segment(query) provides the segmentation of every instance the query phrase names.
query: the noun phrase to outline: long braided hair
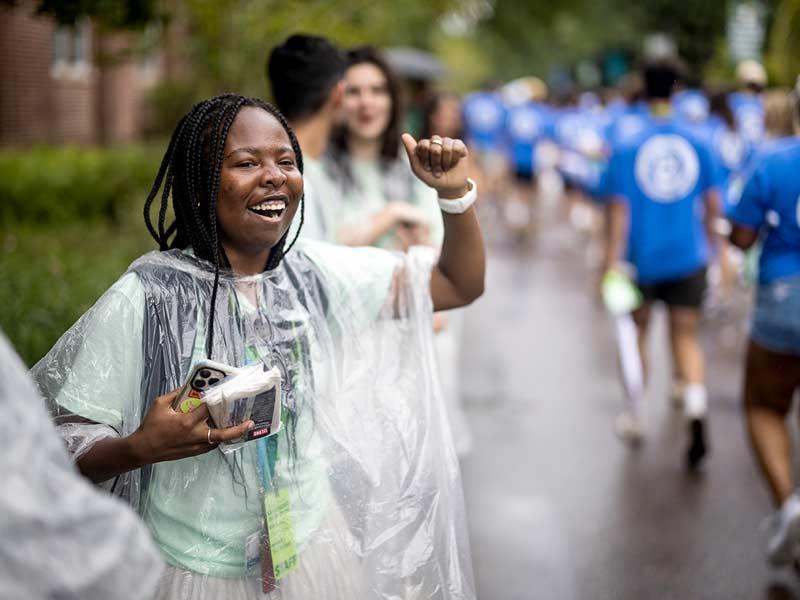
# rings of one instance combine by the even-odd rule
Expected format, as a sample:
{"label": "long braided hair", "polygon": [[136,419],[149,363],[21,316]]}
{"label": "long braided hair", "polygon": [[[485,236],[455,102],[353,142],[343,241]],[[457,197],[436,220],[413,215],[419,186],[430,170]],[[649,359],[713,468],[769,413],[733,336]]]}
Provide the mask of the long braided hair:
{"label": "long braided hair", "polygon": [[[299,171],[303,172],[302,153],[295,134],[284,117],[274,106],[259,99],[233,94],[224,94],[196,103],[180,121],[173,133],[151,190],[144,205],[144,223],[161,250],[192,248],[196,256],[214,264],[215,272],[209,311],[206,351],[207,358],[212,358],[215,306],[221,268],[231,268],[219,238],[216,209],[225,143],[231,126],[238,112],[245,107],[262,108],[279,122],[289,137]],[[303,224],[305,202],[301,199],[299,227],[292,241],[286,246],[287,232],[270,251],[265,270],[275,269],[296,241]],[[151,209],[160,190],[161,196],[157,224],[152,222]],[[166,220],[171,195],[175,221],[167,225]]]}

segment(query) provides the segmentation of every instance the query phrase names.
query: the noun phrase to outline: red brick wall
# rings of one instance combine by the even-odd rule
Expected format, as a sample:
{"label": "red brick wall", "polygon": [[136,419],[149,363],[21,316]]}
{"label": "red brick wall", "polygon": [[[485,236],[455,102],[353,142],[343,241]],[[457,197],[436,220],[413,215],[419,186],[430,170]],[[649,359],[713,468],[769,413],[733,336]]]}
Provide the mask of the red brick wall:
{"label": "red brick wall", "polygon": [[0,138],[3,142],[20,143],[32,142],[48,138],[53,129],[53,91],[49,85],[52,54],[52,36],[53,26],[49,20],[37,19],[30,16],[34,6],[34,1],[24,0],[16,8],[0,7]]}
{"label": "red brick wall", "polygon": [[141,132],[145,91],[139,77],[139,67],[126,51],[134,41],[132,34],[105,35],[98,39],[92,32],[95,55],[93,65],[84,73],[56,73],[53,68],[54,23],[51,19],[34,16],[36,0],[21,0],[14,8],[0,5],[0,145],[25,145],[37,143],[68,143],[126,142],[138,138]]}
{"label": "red brick wall", "polygon": [[97,88],[98,112],[98,126],[100,138],[106,142],[126,142],[136,139],[141,132],[144,94],[139,78],[139,67],[134,61],[125,58],[134,43],[134,35],[127,32],[103,36],[97,43],[98,51],[103,58],[103,69],[99,72],[100,79]]}

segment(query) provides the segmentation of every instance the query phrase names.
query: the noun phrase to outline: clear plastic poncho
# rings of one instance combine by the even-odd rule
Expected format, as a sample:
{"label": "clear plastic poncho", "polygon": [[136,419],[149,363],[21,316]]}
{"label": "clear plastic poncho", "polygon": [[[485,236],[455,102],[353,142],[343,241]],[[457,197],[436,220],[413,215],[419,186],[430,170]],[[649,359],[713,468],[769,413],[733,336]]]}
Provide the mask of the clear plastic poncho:
{"label": "clear plastic poncho", "polygon": [[[103,485],[132,503],[144,519],[169,566],[157,598],[242,600],[247,598],[326,599],[469,599],[475,597],[460,476],[434,367],[429,284],[434,252],[418,247],[405,256],[375,249],[351,249],[302,240],[276,269],[250,278],[221,273],[215,310],[213,360],[238,367],[261,362],[282,372],[282,430],[272,437],[248,443],[230,455],[217,450],[191,458],[159,463],[121,476]],[[70,329],[32,371],[50,406],[62,435],[76,460],[104,437],[129,435],[139,427],[152,399],[182,385],[193,364],[205,357],[206,328],[214,276],[211,264],[178,250],[149,253],[133,263],[126,274]],[[271,585],[263,586],[265,556],[272,565]]]}
{"label": "clear plastic poncho", "polygon": [[0,598],[34,600],[78,598],[82,600],[150,600],[163,565],[145,529],[130,509],[95,489],[79,475],[64,449],[25,367],[4,336],[0,332],[0,413],[0,438],[5,442],[0,458],[0,478],[3,488],[0,494]]}

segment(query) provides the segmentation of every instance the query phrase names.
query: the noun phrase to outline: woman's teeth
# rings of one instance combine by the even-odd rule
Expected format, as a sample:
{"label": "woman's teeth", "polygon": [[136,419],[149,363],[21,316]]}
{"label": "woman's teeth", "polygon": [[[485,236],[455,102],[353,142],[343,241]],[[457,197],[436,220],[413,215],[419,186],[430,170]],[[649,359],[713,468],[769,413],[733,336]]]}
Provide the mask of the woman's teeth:
{"label": "woman's teeth", "polygon": [[269,201],[266,201],[254,206],[249,207],[250,210],[260,215],[263,215],[269,217],[279,217],[286,208],[286,202],[282,200],[273,200]]}

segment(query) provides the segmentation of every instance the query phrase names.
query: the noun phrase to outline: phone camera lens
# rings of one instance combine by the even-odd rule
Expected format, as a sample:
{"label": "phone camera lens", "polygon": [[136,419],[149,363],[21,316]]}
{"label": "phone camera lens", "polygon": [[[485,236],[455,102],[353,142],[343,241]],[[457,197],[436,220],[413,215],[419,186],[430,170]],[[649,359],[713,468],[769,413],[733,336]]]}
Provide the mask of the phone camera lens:
{"label": "phone camera lens", "polygon": [[207,382],[204,380],[198,380],[195,382],[195,386],[198,388],[203,388],[205,387]]}
{"label": "phone camera lens", "polygon": [[220,379],[216,378],[212,378],[208,380],[208,384],[211,386],[212,386],[218,383]]}
{"label": "phone camera lens", "polygon": [[205,379],[208,379],[211,375],[210,371],[206,370],[202,370],[200,373],[200,376]]}

